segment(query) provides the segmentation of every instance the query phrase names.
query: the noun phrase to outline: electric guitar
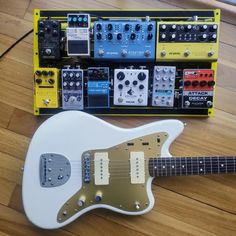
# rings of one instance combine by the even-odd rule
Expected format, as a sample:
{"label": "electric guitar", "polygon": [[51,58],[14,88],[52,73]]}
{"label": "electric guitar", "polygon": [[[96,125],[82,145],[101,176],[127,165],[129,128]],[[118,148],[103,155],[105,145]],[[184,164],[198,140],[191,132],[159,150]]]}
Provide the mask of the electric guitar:
{"label": "electric guitar", "polygon": [[130,129],[119,128],[89,114],[78,111],[66,111],[58,114],[50,118],[41,125],[34,135],[30,144],[24,167],[23,182],[23,203],[26,214],[30,221],[39,227],[49,229],[58,228],[66,225],[85,213],[96,208],[104,208],[128,215],[138,215],[146,213],[154,207],[154,199],[151,189],[153,177],[163,176],[194,175],[229,173],[235,172],[236,162],[236,157],[171,157],[168,149],[173,140],[181,133],[184,127],[183,123],[177,120],[165,120]]}

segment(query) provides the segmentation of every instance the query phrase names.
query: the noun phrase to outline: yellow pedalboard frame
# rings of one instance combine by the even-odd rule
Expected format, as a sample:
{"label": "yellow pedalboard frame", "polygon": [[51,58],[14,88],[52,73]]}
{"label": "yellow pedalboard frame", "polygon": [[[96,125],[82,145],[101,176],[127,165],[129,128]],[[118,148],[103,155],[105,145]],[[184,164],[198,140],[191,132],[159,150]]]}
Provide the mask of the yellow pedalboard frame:
{"label": "yellow pedalboard frame", "polygon": [[[176,9],[121,9],[117,10],[111,9],[68,9],[64,10],[54,9],[35,9],[34,12],[34,115],[44,115],[53,114],[62,111],[60,97],[61,91],[59,79],[60,79],[60,67],[56,66],[51,68],[40,65],[38,38],[38,21],[49,18],[61,21],[61,30],[65,32],[67,25],[66,21],[68,13],[85,12],[91,14],[91,27],[98,15],[104,19],[112,19],[123,18],[136,19],[138,18],[145,19],[146,15],[150,15],[150,20],[157,20],[156,52],[155,66],[160,62],[162,66],[166,62],[173,65],[180,63],[188,63],[196,66],[191,69],[199,68],[199,63],[203,63],[210,65],[206,68],[214,70],[214,81],[216,81],[217,61],[218,57],[219,37],[219,29],[217,32],[217,41],[214,43],[181,43],[177,42],[165,43],[159,42],[158,28],[160,23],[171,24],[188,24],[191,16],[195,13],[199,15],[198,22],[191,21],[191,24],[200,24],[203,20],[204,24],[216,24],[220,29],[220,9],[186,9],[182,10]],[[109,111],[99,110],[93,111],[84,109],[84,111],[97,115],[112,116],[199,116],[212,116],[214,112],[214,107],[206,109],[189,109],[184,112],[178,109],[160,109],[151,106],[145,107],[119,107],[111,106]],[[53,71],[53,76],[47,75],[43,75],[39,76],[35,74],[37,70],[49,72]],[[41,85],[35,81],[40,77],[42,80]],[[191,52],[187,57],[183,54],[187,51]],[[213,103],[215,100],[215,88],[214,92]],[[49,84],[53,82],[49,79],[54,79],[54,84]],[[162,55],[165,50],[165,56]]]}

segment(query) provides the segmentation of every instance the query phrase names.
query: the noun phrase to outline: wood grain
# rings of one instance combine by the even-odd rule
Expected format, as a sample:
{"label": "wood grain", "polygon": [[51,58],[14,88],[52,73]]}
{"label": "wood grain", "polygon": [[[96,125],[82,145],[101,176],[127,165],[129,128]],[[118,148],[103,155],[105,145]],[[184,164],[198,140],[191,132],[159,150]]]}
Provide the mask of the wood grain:
{"label": "wood grain", "polygon": [[[75,235],[153,235],[170,236],[187,235],[232,236],[236,235],[236,182],[235,175],[188,177],[157,178],[153,184],[153,190],[156,201],[153,211],[145,215],[133,217],[121,215],[105,210],[95,210],[83,216],[71,224],[60,230],[50,231],[42,230],[32,225],[27,219],[24,213],[21,195],[22,167],[31,137],[37,128],[47,117],[33,117],[33,100],[32,67],[33,34],[30,34],[0,60],[0,187],[0,235],[66,235],[70,236]],[[122,0],[118,1],[114,0],[107,1],[103,0],[88,1],[74,0],[67,1],[61,0],[53,0],[49,1],[39,0],[10,0],[6,1],[0,0],[0,55],[22,36],[32,28],[33,14],[33,8],[113,8],[117,9],[134,8],[146,9],[161,8],[210,8],[220,6],[222,10],[223,21],[221,22],[220,53],[216,92],[215,115],[211,118],[190,118],[184,117],[178,118],[187,123],[184,133],[177,139],[171,147],[171,153],[175,156],[235,155],[236,151],[236,83],[235,77],[236,71],[236,28],[235,24],[236,12],[233,7],[213,1],[194,0],[190,1],[160,0]],[[164,117],[107,117],[103,119],[113,124],[123,127],[134,127],[161,119],[168,119]]]}

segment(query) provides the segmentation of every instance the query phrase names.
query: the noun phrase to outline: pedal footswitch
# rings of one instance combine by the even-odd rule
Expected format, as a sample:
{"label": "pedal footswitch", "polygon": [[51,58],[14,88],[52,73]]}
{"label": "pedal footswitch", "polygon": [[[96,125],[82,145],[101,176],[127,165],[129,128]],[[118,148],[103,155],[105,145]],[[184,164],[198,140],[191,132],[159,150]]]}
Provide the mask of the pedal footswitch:
{"label": "pedal footswitch", "polygon": [[149,71],[144,69],[115,69],[114,76],[114,105],[127,106],[146,106],[148,101],[148,87]]}
{"label": "pedal footswitch", "polygon": [[88,70],[88,81],[87,85],[88,101],[88,107],[91,108],[108,108],[110,107],[109,90],[109,84],[110,86],[109,77],[109,67],[89,67]]}
{"label": "pedal footswitch", "polygon": [[38,108],[57,108],[59,107],[58,96],[58,69],[56,68],[35,68],[34,73],[35,96],[35,106]]}
{"label": "pedal footswitch", "polygon": [[68,56],[90,56],[90,31],[89,33],[90,25],[90,15],[88,14],[68,14],[67,16],[67,20],[68,26],[66,30],[67,40],[67,52]]}
{"label": "pedal footswitch", "polygon": [[65,110],[72,109],[83,110],[84,106],[83,97],[83,70],[78,68],[70,69],[66,68],[68,69],[63,69],[61,70],[62,88],[62,108]]}
{"label": "pedal footswitch", "polygon": [[176,67],[172,66],[155,66],[154,69],[153,85],[152,106],[165,107],[173,107],[174,103],[174,97],[175,81]]}

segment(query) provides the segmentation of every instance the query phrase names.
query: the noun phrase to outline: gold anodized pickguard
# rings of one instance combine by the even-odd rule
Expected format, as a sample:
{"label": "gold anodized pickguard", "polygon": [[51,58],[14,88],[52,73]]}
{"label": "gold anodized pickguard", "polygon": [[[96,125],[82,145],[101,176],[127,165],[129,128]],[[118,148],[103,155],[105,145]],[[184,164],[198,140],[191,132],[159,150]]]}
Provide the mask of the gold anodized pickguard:
{"label": "gold anodized pickguard", "polygon": [[[162,132],[160,133],[152,134],[131,140],[107,149],[91,150],[86,151],[84,154],[89,153],[91,157],[91,181],[87,183],[82,182],[82,186],[80,190],[71,197],[61,208],[58,213],[57,220],[59,222],[63,222],[78,212],[93,205],[100,204],[106,204],[124,211],[135,212],[142,211],[148,207],[150,203],[148,198],[146,185],[149,177],[149,158],[157,157],[161,155],[161,147],[168,137],[168,133]],[[108,185],[95,185],[94,180],[94,162],[93,164],[94,154],[98,152],[108,152],[109,162],[109,170],[110,176]],[[130,151],[140,152],[144,152],[145,162],[145,182],[141,184],[132,184],[130,174]],[[98,202],[95,201],[95,196],[97,192],[102,193],[102,200]],[[81,198],[85,200],[85,204],[79,207],[78,202]]]}

